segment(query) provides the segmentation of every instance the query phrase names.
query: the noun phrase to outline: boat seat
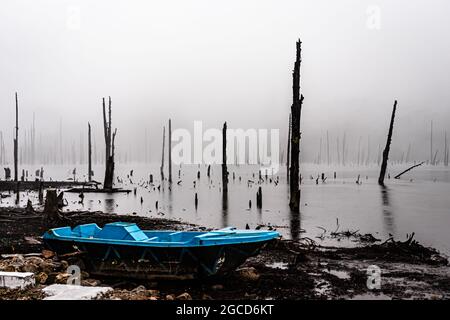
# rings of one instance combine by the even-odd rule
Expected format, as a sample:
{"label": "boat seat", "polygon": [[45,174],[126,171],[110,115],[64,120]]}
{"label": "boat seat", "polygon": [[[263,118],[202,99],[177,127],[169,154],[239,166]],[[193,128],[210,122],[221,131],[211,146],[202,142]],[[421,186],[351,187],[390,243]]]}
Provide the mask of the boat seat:
{"label": "boat seat", "polygon": [[154,236],[156,237],[148,238],[147,240],[143,240],[146,242],[155,241],[159,240],[159,237]]}

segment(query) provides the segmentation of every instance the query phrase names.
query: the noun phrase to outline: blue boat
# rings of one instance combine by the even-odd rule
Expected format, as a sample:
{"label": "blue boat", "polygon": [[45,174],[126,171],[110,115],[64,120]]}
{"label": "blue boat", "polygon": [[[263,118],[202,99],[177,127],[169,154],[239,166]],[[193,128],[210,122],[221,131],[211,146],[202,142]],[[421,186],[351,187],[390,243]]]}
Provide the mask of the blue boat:
{"label": "blue boat", "polygon": [[150,231],[142,230],[134,223],[117,222],[106,224],[102,229],[96,224],[87,224],[74,227],[64,227],[51,229],[44,234],[43,239],[46,246],[60,255],[77,252],[81,260],[77,262],[91,274],[101,276],[116,276],[143,279],[190,279],[220,274],[226,274],[235,269],[248,258],[257,254],[267,243],[280,236],[277,231],[241,230],[231,227],[209,232],[165,231]]}

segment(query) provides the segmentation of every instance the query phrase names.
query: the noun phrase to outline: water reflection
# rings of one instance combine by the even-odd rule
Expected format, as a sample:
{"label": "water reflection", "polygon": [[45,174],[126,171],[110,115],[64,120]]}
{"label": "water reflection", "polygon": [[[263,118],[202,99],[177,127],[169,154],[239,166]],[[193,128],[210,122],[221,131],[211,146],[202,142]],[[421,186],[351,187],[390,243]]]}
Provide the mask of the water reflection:
{"label": "water reflection", "polygon": [[168,216],[171,217],[172,217],[173,213],[173,199],[172,188],[172,184],[170,184],[168,188],[168,199],[167,206]]}
{"label": "water reflection", "polygon": [[113,198],[109,199],[105,199],[104,202],[104,211],[108,213],[113,213],[115,209],[115,199]]}
{"label": "water reflection", "polygon": [[383,208],[383,223],[385,231],[385,232],[390,234],[395,235],[395,223],[393,209],[390,197],[390,193],[389,188],[385,186],[381,186],[382,210]]}
{"label": "water reflection", "polygon": [[292,211],[290,211],[290,235],[292,240],[297,240],[300,238],[301,224],[300,219],[301,213]]}
{"label": "water reflection", "polygon": [[222,228],[228,227],[228,194],[227,192],[223,192],[222,195]]}

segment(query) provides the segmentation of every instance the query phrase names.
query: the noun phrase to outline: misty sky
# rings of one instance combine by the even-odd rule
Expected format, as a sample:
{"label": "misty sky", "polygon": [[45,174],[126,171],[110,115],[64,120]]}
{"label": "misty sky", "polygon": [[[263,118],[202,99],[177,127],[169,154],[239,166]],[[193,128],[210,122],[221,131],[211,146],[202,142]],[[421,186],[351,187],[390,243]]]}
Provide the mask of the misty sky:
{"label": "misty sky", "polygon": [[[81,133],[86,137],[87,120],[91,122],[99,146],[102,138],[101,97],[111,95],[113,103],[113,125],[118,128],[117,149],[137,157],[141,155],[144,132],[148,134],[153,161],[160,158],[162,124],[171,116],[174,127],[192,128],[194,120],[204,120],[204,127],[220,127],[225,120],[231,128],[280,128],[284,140],[291,101],[292,70],[295,57],[295,42],[300,36],[303,43],[301,74],[302,93],[305,97],[302,116],[302,158],[312,160],[317,156],[320,135],[324,138],[328,129],[334,153],[336,137],[346,131],[349,147],[353,149],[361,135],[364,146],[370,134],[374,157],[379,143],[384,143],[394,98],[398,100],[397,124],[394,131],[393,156],[397,156],[412,144],[412,156],[420,161],[429,159],[429,121],[434,120],[436,149],[443,150],[444,129],[450,131],[450,6],[449,0],[323,1],[241,1],[182,0],[178,1],[46,0],[2,0],[0,13],[0,130],[4,132],[8,150],[12,150],[12,138],[14,122],[14,92],[18,90],[21,110],[20,129],[29,127],[35,112],[37,131],[43,141],[53,145],[57,138],[61,118],[66,144],[76,143],[78,148]],[[380,28],[369,28],[367,22],[373,5],[380,9]]]}

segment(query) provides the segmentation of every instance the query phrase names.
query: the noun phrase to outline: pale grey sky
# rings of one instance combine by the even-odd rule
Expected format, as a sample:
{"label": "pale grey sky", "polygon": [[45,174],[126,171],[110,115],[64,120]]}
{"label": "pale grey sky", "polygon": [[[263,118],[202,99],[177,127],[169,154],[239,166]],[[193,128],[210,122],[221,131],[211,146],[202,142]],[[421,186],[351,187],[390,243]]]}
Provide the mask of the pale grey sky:
{"label": "pale grey sky", "polygon": [[[434,119],[436,148],[442,149],[444,129],[450,130],[450,3],[446,0],[385,0],[251,1],[171,0],[167,1],[57,0],[3,0],[0,13],[0,128],[11,151],[14,116],[14,92],[19,91],[21,114],[21,128],[30,127],[33,111],[36,115],[36,127],[46,143],[54,144],[62,118],[66,139],[73,139],[79,145],[80,133],[85,131],[87,121],[91,122],[99,144],[102,132],[101,97],[111,95],[113,100],[113,122],[118,128],[118,151],[137,153],[145,129],[150,137],[154,160],[159,159],[162,122],[172,116],[174,128],[181,127],[192,128],[193,120],[203,120],[206,127],[220,127],[225,120],[234,128],[280,128],[284,139],[291,100],[291,73],[295,56],[295,42],[300,36],[303,42],[303,56],[301,86],[305,97],[302,120],[304,158],[312,159],[316,156],[319,137],[329,130],[334,148],[336,135],[346,131],[350,147],[356,145],[360,135],[365,144],[370,133],[374,152],[384,141],[394,98],[400,101],[394,139],[394,155],[406,151],[408,143],[412,143],[414,157],[428,159],[429,152],[428,139],[430,120]],[[380,9],[380,29],[367,28],[373,6]]]}

